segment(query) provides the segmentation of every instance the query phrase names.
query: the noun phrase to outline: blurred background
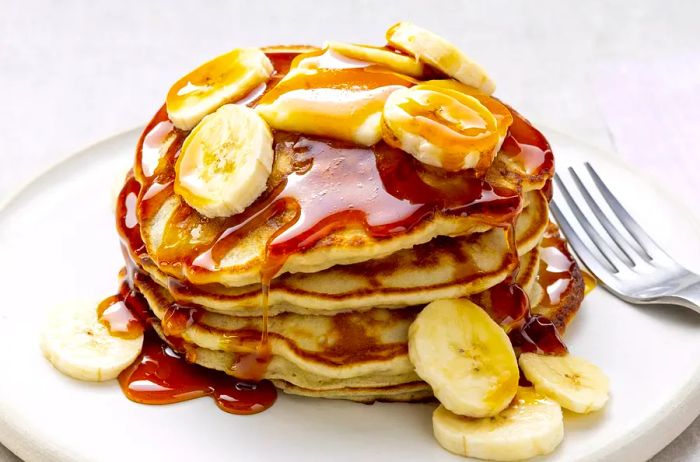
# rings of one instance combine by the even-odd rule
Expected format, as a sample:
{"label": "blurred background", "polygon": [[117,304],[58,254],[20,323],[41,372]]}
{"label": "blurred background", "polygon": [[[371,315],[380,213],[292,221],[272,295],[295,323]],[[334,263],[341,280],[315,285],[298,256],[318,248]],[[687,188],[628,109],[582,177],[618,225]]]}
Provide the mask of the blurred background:
{"label": "blurred background", "polygon": [[[0,0],[0,203],[39,172],[73,152],[102,139],[144,124],[162,103],[168,88],[176,79],[205,60],[235,47],[286,43],[320,44],[326,39],[383,44],[385,28],[399,20],[410,20],[455,42],[487,69],[497,84],[496,95],[511,104],[534,123],[555,129],[603,150],[656,179],[699,216],[700,184],[698,138],[700,134],[700,2],[656,0],[620,1],[417,1],[198,1],[100,1]],[[700,420],[696,422],[652,461],[656,462],[700,460]],[[17,460],[0,445],[0,460]]]}

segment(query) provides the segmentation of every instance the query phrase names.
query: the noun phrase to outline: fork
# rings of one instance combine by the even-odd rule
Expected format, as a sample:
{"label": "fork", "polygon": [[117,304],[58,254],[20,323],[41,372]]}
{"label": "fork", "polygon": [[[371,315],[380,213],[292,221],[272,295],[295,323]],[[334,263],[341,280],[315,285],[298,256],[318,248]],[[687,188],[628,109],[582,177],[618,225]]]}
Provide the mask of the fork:
{"label": "fork", "polygon": [[576,232],[559,207],[559,201],[553,201],[550,208],[563,233],[576,254],[584,264],[609,291],[625,301],[635,304],[672,304],[684,306],[700,314],[700,276],[688,270],[676,262],[660,247],[651,238],[632,217],[611,192],[591,165],[586,161],[585,166],[596,188],[621,226],[614,224],[609,215],[602,210],[573,167],[568,167],[572,179],[592,214],[607,234],[608,239],[604,238],[581,209],[560,176],[555,174],[555,182],[571,212],[594,247],[584,242],[582,235]]}

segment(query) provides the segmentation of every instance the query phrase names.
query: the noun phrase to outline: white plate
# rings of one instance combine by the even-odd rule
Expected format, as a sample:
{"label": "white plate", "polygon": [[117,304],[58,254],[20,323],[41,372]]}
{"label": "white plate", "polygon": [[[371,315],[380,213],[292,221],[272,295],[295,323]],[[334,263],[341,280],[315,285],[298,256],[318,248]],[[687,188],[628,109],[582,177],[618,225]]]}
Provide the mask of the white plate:
{"label": "white plate", "polygon": [[[81,299],[99,300],[117,290],[117,271],[122,263],[110,205],[132,157],[138,132],[132,131],[88,148],[38,177],[0,210],[0,279],[2,286],[0,306],[0,441],[27,461],[284,460],[335,460],[436,461],[463,460],[442,450],[432,438],[431,404],[378,404],[368,406],[347,402],[308,399],[281,395],[274,407],[258,416],[236,416],[221,412],[209,398],[174,405],[150,406],[131,403],[122,394],[116,382],[97,384],[77,382],[57,373],[42,356],[38,346],[38,333],[45,309],[57,303]],[[566,337],[570,350],[595,362],[611,376],[612,398],[604,412],[588,416],[567,415],[565,441],[546,461],[623,460],[646,460],[680,433],[700,411],[700,317],[682,308],[626,305],[599,288],[587,298]],[[629,169],[610,163],[585,145],[553,132],[550,136],[560,172],[564,164],[591,160],[643,225],[673,256],[690,268],[700,272],[700,233],[685,211]]]}

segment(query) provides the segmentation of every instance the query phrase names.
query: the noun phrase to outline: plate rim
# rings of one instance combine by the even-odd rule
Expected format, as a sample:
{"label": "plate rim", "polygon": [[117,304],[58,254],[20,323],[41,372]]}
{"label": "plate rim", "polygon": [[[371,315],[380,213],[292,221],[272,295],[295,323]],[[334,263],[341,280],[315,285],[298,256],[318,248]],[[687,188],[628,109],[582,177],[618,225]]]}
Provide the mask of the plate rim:
{"label": "plate rim", "polygon": [[[682,390],[682,398],[646,420],[632,432],[623,437],[609,442],[590,454],[591,460],[601,460],[605,458],[631,457],[646,460],[654,456],[681,434],[700,415],[700,365],[692,378]],[[10,213],[17,202],[24,200],[23,196],[32,193],[32,189],[67,164],[78,160],[104,145],[129,137],[136,138],[143,129],[141,125],[86,145],[71,154],[62,157],[42,168],[13,190],[0,201],[0,222]],[[667,197],[678,211],[682,211],[700,237],[700,216],[666,187],[648,174],[607,151],[586,141],[543,125],[537,125],[547,138],[552,137],[564,139],[589,151],[595,152],[598,157],[617,167],[631,172],[663,196]],[[14,419],[10,419],[10,414],[3,403],[5,400],[0,399],[0,435],[0,442],[14,454],[24,460],[52,460],[58,457],[65,457],[70,454],[36,444],[30,433],[13,424],[22,423],[22,417],[12,413]],[[650,434],[655,434],[656,438],[649,438]]]}

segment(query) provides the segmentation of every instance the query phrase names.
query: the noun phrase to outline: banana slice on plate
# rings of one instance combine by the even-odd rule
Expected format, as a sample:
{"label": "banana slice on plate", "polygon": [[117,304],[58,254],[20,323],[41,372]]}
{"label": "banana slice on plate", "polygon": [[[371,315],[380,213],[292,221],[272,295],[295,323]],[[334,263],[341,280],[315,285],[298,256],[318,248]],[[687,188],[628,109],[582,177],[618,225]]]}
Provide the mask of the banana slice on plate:
{"label": "banana slice on plate", "polygon": [[563,407],[576,413],[587,413],[601,409],[607,401],[609,396],[609,379],[599,368],[586,360],[572,355],[558,356],[548,356],[531,353],[522,353],[519,359],[520,366],[525,376],[534,386],[537,391],[555,400]]}
{"label": "banana slice on plate", "polygon": [[510,405],[495,417],[475,419],[454,414],[441,405],[433,412],[433,428],[434,434],[440,445],[449,451],[463,456],[500,461],[520,460],[550,453],[562,442],[564,431],[561,407],[556,402],[536,393],[531,387],[521,387]]}
{"label": "banana slice on plate", "polygon": [[414,77],[418,77],[422,76],[424,68],[422,63],[408,56],[397,53],[385,48],[365,45],[350,44],[332,41],[327,41],[324,47],[349,58],[361,61],[378,64],[397,72]]}
{"label": "banana slice on plate", "polygon": [[190,130],[205,116],[211,113],[224,104],[237,101],[267,81],[273,72],[273,65],[264,52],[256,48],[235,49],[204,64],[183,77],[174,84],[169,91],[166,100],[166,108],[170,119],[177,128],[184,130]]}
{"label": "banana slice on plate", "polygon": [[228,216],[240,213],[264,191],[273,164],[273,137],[269,127],[256,111],[245,106],[233,104],[221,106],[216,112],[205,117],[186,138],[175,166],[175,191],[192,207],[202,214],[210,218]]}
{"label": "banana slice on plate", "polygon": [[470,301],[461,299],[446,299],[433,302],[423,309],[409,329],[409,356],[419,376],[431,386],[435,395],[445,408],[457,414],[473,417],[484,417],[496,415],[508,406],[518,389],[519,373],[516,357],[508,336],[500,326],[492,320],[484,310]]}
{"label": "banana slice on plate", "polygon": [[136,359],[141,352],[143,341],[143,335],[128,340],[111,335],[108,330],[97,318],[97,305],[89,302],[77,302],[58,306],[49,312],[41,335],[41,349],[44,355],[55,368],[66,375],[80,380],[91,381],[104,381],[113,379]]}
{"label": "banana slice on plate", "polygon": [[409,54],[467,85],[474,87],[487,94],[491,94],[495,89],[495,85],[482,67],[473,61],[454,45],[445,39],[427,30],[407,22],[399,22],[390,28],[386,34],[386,39],[390,45]]}
{"label": "banana slice on plate", "polygon": [[390,94],[383,109],[383,138],[389,144],[408,152],[423,163],[451,171],[473,169],[479,174],[483,174],[489,168],[505,136],[505,131],[499,127],[499,119],[476,97],[445,86],[420,84],[410,88],[400,89]]}

